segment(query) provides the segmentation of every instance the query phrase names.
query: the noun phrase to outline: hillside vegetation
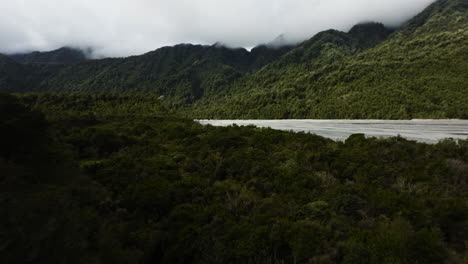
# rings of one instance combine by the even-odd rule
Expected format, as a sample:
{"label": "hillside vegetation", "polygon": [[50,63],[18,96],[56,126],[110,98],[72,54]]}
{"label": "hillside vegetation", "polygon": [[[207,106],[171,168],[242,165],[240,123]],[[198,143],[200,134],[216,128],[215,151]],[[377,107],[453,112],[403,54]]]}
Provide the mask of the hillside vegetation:
{"label": "hillside vegetation", "polygon": [[[335,31],[321,33],[257,73],[235,83],[223,93],[214,98],[207,98],[195,105],[196,116],[206,118],[371,118],[390,119],[427,118],[468,118],[468,5],[466,0],[443,0],[435,3],[375,47],[360,52],[359,48],[367,46],[345,38],[352,38],[353,30],[347,35]],[[359,34],[368,37],[372,32]]]}
{"label": "hillside vegetation", "polygon": [[88,60],[88,54],[83,50],[65,47],[59,49],[47,52],[41,52],[21,53],[10,55],[12,59],[19,63],[26,64],[72,64],[77,63]]}
{"label": "hillside vegetation", "polygon": [[189,118],[252,118],[256,119],[275,118],[297,118],[400,119],[423,118],[468,118],[468,0],[438,0],[418,15],[399,28],[391,31],[378,23],[358,24],[348,32],[332,30],[324,31],[298,45],[279,48],[268,45],[256,47],[250,52],[244,49],[230,49],[220,45],[206,46],[186,44],[162,48],[140,56],[86,61],[70,65],[32,64],[21,65],[4,57],[0,57],[0,91],[23,92],[29,91],[44,92],[100,93],[104,92],[123,93],[150,93],[170,107],[182,111]]}
{"label": "hillside vegetation", "polygon": [[[0,85],[0,90],[17,92],[30,91],[89,92],[93,93],[110,92],[117,92],[121,93],[130,92],[152,93],[157,95],[166,97],[169,102],[177,106],[190,104],[204,96],[218,92],[220,88],[244,76],[254,72],[291,49],[291,47],[274,48],[267,46],[258,46],[250,52],[244,49],[230,49],[220,45],[206,46],[186,44],[170,47],[165,47],[143,55],[126,58],[115,58],[85,61],[81,63],[63,66],[37,63],[34,65],[14,66],[28,72],[23,77],[34,76],[34,82]],[[53,72],[52,75],[43,74],[43,72]],[[47,59],[52,60],[53,56]]]}

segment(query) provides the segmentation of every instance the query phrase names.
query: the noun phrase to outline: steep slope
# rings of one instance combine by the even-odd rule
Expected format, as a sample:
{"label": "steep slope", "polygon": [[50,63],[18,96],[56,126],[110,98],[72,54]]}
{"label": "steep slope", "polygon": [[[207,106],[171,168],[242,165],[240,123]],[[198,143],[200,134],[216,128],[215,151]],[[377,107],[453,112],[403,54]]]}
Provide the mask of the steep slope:
{"label": "steep slope", "polygon": [[295,48],[295,45],[290,45],[286,44],[282,46],[278,46],[267,44],[263,45],[259,45],[251,50],[251,56],[253,57],[253,61],[250,66],[253,73],[259,70],[264,66],[278,59],[283,55]]}
{"label": "steep slope", "polygon": [[0,54],[0,91],[11,92],[22,92],[35,91],[39,85],[56,75],[64,66],[61,64],[21,64],[16,62],[8,56]]}
{"label": "steep slope", "polygon": [[466,0],[439,0],[403,26],[388,39],[375,47],[368,49],[383,39],[370,27],[360,27],[352,29],[348,34],[330,31],[321,33],[256,74],[236,82],[231,89],[225,89],[232,92],[223,94],[216,98],[208,98],[195,106],[195,116],[206,118],[404,118],[468,118],[468,36],[468,5]]}
{"label": "steep slope", "polygon": [[[296,82],[308,74],[330,66],[336,62],[357,54],[385,40],[393,32],[379,23],[368,23],[355,26],[347,33],[334,30],[330,30],[319,33],[265,67],[255,74],[241,79],[234,83],[222,93],[216,95],[212,98],[205,98],[194,105],[194,109],[189,109],[198,117],[206,117],[226,118],[235,117],[264,118],[287,118],[293,116],[298,117],[306,112],[292,113],[286,108],[296,108],[297,104],[305,98],[309,87],[296,85]],[[295,98],[297,102],[292,102],[289,98]],[[305,111],[303,107],[297,107],[301,111]]]}
{"label": "steep slope", "polygon": [[85,52],[81,50],[67,47],[64,47],[59,49],[47,52],[39,52],[37,51],[29,53],[15,54],[9,56],[18,63],[27,64],[72,64],[88,60],[87,56]]}
{"label": "steep slope", "polygon": [[171,47],[165,47],[143,55],[117,59],[108,59],[88,61],[67,66],[49,78],[45,78],[37,85],[29,88],[36,91],[91,92],[150,92],[166,97],[171,104],[182,105],[192,103],[207,94],[215,93],[218,89],[244,76],[255,72],[266,64],[289,51],[289,47],[279,49],[267,47],[259,47],[250,52],[244,49],[230,49],[219,45],[207,46],[184,44]]}
{"label": "steep slope", "polygon": [[337,59],[355,54],[365,49],[372,47],[386,39],[390,35],[392,31],[386,28],[381,23],[367,23],[354,26],[348,33],[341,32],[336,30],[329,30],[319,33],[310,39],[306,41],[277,61],[273,66],[273,68],[279,68],[288,65],[294,65],[314,62],[317,61],[325,61],[329,62]]}
{"label": "steep slope", "polygon": [[4,57],[0,58],[0,90],[18,92],[33,91],[88,92],[147,92],[155,94],[177,108],[183,108],[190,117],[203,118],[389,118],[396,119],[419,118],[468,118],[468,0],[439,0],[394,32],[377,23],[359,24],[346,33],[333,30],[324,31],[296,47],[273,48],[270,44],[257,47],[250,52],[244,49],[229,49],[220,45],[206,46],[188,44],[162,48],[140,56],[121,58],[86,61],[70,65],[36,63],[20,65]]}

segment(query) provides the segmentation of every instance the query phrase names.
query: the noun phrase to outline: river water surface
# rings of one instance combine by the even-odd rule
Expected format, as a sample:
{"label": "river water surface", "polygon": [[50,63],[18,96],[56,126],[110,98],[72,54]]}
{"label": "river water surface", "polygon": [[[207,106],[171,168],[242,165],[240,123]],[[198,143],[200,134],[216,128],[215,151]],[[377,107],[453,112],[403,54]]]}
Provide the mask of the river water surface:
{"label": "river water surface", "polygon": [[269,127],[274,129],[299,132],[308,132],[329,138],[335,140],[344,140],[353,134],[362,133],[369,137],[392,137],[400,135],[405,138],[421,142],[434,143],[446,138],[463,139],[468,139],[468,120],[196,120],[200,123],[205,125],[209,124],[215,126],[227,126],[235,124],[240,126],[253,125],[260,127]]}

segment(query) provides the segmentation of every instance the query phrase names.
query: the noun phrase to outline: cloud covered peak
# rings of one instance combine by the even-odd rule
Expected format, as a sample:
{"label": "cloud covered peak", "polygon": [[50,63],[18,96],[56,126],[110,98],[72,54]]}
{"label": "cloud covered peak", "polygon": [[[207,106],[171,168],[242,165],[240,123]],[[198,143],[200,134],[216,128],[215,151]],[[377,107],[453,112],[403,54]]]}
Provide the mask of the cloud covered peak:
{"label": "cloud covered peak", "polygon": [[0,53],[14,53],[38,50],[42,51],[55,49],[63,46],[84,47],[92,47],[95,56],[125,56],[139,54],[164,46],[185,43],[211,44],[217,41],[231,47],[252,47],[262,43],[267,43],[284,33],[281,43],[292,43],[304,40],[321,31],[331,28],[346,31],[356,24],[365,21],[379,21],[390,27],[397,26],[418,13],[434,0],[267,0],[102,0],[98,1],[86,0],[41,0],[29,1],[20,0],[16,1],[0,1],[1,14],[0,19]]}

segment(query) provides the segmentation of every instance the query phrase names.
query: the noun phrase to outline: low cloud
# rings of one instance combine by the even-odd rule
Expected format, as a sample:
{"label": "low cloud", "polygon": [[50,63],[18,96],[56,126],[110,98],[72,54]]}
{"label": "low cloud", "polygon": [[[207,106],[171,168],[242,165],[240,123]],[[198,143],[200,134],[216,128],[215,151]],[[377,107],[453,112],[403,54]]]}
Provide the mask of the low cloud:
{"label": "low cloud", "polygon": [[43,51],[55,49],[64,46],[91,47],[97,56],[124,56],[140,54],[163,46],[184,43],[210,44],[220,42],[233,47],[250,47],[273,40],[280,34],[284,34],[288,41],[294,42],[306,39],[323,30],[330,29],[347,30],[356,24],[365,21],[381,22],[389,26],[398,26],[421,11],[435,0],[98,0],[16,0],[0,2],[0,53],[12,53],[39,50]]}

